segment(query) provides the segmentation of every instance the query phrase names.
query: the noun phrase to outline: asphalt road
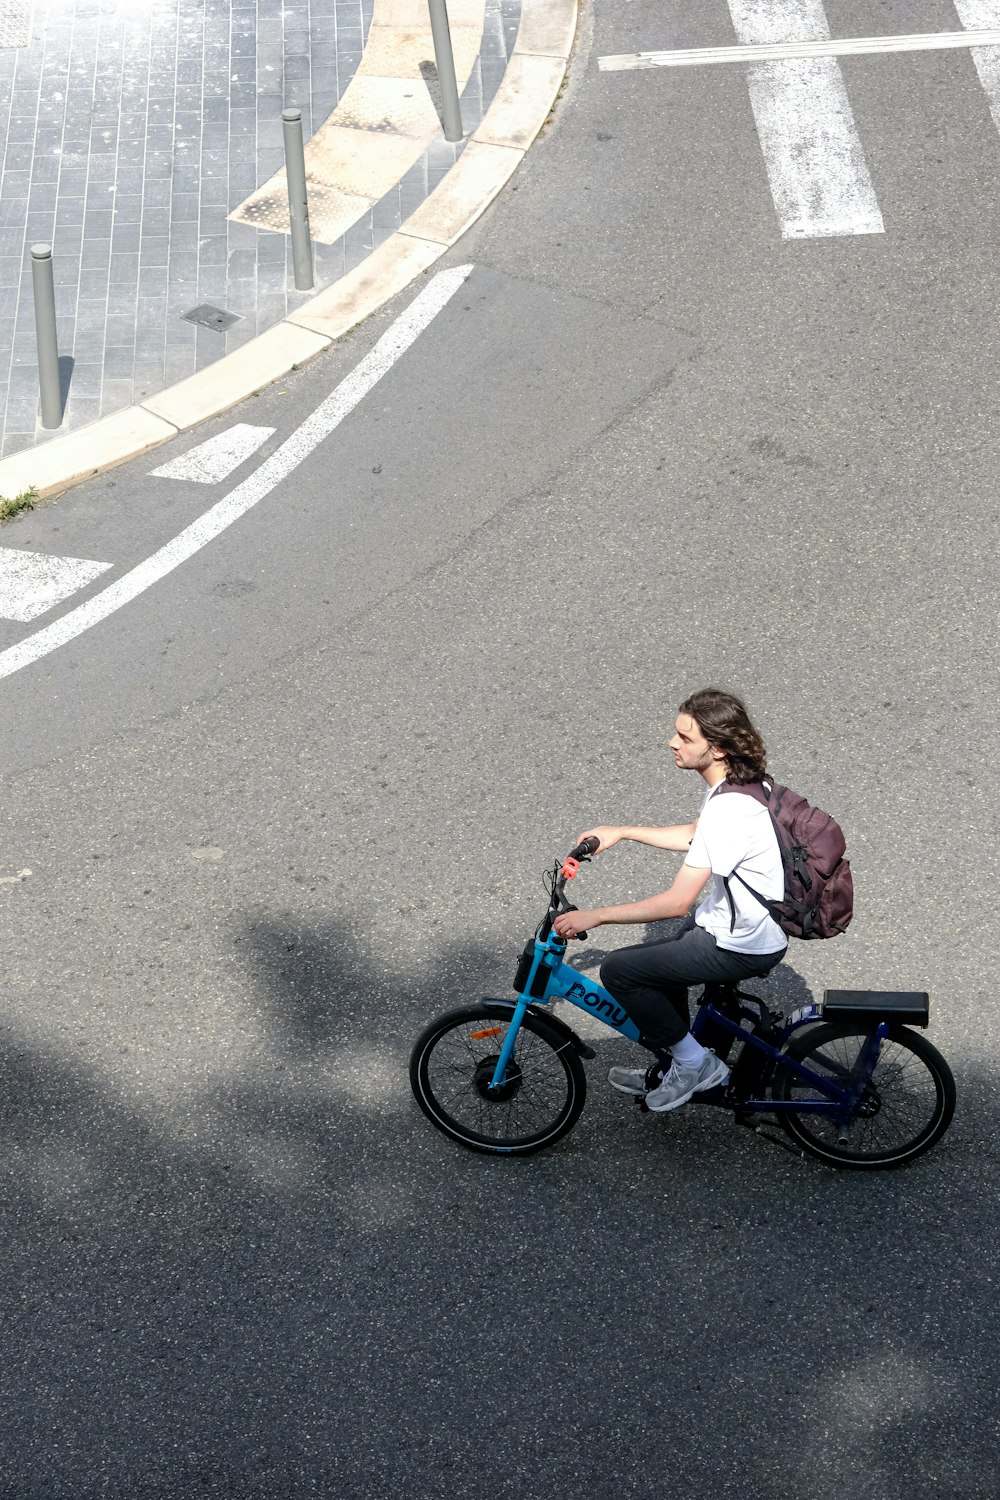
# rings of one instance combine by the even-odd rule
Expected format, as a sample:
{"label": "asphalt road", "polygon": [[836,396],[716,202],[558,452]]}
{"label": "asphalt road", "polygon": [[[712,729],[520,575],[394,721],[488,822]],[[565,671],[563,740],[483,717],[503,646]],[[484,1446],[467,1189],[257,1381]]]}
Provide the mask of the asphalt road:
{"label": "asphalt road", "polygon": [[[5,1221],[0,1493],[23,1500],[125,1496],[562,1497],[766,1500],[992,1500],[998,1491],[996,1380],[997,1027],[992,971],[997,885],[996,567],[1000,141],[966,53],[851,59],[843,67],[888,231],[864,240],[781,242],[740,70],[601,75],[599,54],[729,42],[725,10],[610,0],[585,18],[567,93],[512,187],[449,259],[475,266],[466,286],[344,424],[276,491],[197,556],[97,628],[0,684],[4,874],[33,873],[0,889],[3,1002],[0,1177]],[[831,985],[929,988],[933,1038],[954,1065],[960,1106],[947,1139],[911,1170],[862,1178],[825,1169],[697,1109],[653,1120],[604,1089],[603,1069],[631,1052],[608,1033],[579,1125],[554,1151],[523,1162],[476,1159],[436,1136],[412,1104],[404,1070],[412,1038],[433,1013],[484,993],[502,993],[541,904],[540,870],[591,820],[664,821],[692,815],[700,785],[676,773],[664,747],[679,698],[713,680],[744,690],[767,736],[774,773],[837,813],[846,827],[860,899],[847,937],[798,947],[770,987],[787,1005]],[[2,544],[104,560],[124,573],[224,493],[148,476],[163,451],[5,527]],[[377,341],[406,298],[315,363],[226,418],[274,426],[273,450]],[[625,900],[668,884],[673,862],[630,847],[587,870],[581,901]],[[955,29],[949,6],[829,4],[839,34]],[[0,650],[34,627],[0,625]]]}

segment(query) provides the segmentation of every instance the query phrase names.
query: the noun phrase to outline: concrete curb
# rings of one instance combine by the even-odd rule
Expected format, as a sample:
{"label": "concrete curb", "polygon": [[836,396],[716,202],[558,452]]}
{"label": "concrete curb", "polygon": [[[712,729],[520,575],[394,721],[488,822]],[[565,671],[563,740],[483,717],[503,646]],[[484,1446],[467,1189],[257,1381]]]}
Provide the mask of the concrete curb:
{"label": "concrete curb", "polygon": [[432,265],[486,211],[516,169],[548,117],[562,84],[576,31],[578,0],[523,0],[518,38],[503,80],[483,120],[447,176],[402,227],[351,272],[242,348],[141,403],[66,435],[0,461],[0,497],[11,498],[33,487],[39,496],[50,496],[137,456],[229,408],[309,360],[374,313]]}

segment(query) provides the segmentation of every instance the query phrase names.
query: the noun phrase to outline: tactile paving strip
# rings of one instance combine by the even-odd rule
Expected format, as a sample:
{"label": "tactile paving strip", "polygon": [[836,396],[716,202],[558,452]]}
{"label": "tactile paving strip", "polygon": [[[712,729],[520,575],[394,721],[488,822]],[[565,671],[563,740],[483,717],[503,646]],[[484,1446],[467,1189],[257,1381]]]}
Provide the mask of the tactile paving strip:
{"label": "tactile paving strip", "polygon": [[28,45],[30,41],[33,0],[0,0],[0,49],[20,48]]}
{"label": "tactile paving strip", "polygon": [[[312,239],[327,246],[336,243],[406,177],[435,138],[441,136],[440,99],[432,39],[423,0],[374,0],[366,48],[356,71],[333,110],[304,147]],[[486,22],[486,0],[450,0],[450,28],[458,86],[464,90],[479,62]],[[286,180],[282,169],[263,184],[229,214],[233,222],[286,235],[289,231]]]}

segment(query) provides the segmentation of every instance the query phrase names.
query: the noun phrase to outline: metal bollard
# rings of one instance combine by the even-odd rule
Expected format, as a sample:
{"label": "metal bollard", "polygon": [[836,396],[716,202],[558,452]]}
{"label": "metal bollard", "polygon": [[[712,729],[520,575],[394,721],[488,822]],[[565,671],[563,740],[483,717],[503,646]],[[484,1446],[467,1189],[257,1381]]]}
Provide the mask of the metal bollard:
{"label": "metal bollard", "polygon": [[62,424],[63,412],[59,370],[52,255],[51,244],[36,244],[31,247],[32,274],[42,425],[47,429],[57,428]]}
{"label": "metal bollard", "polygon": [[294,284],[297,289],[305,290],[313,288],[313,262],[304,153],[301,108],[291,107],[282,110],[284,146],[293,260]]}
{"label": "metal bollard", "polygon": [[452,143],[462,140],[464,135],[447,10],[446,0],[428,0],[438,80],[442,92],[445,139]]}

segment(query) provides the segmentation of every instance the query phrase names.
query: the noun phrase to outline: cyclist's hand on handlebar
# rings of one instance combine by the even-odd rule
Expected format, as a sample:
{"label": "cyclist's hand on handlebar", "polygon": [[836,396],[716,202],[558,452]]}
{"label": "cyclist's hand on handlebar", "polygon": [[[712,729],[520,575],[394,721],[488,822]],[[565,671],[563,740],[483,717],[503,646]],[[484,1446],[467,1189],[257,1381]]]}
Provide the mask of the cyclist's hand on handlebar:
{"label": "cyclist's hand on handlebar", "polygon": [[599,825],[581,834],[578,843],[582,843],[585,839],[598,839],[598,845],[594,853],[602,852],[619,842],[622,836],[622,830],[617,827],[606,825]]}
{"label": "cyclist's hand on handlebar", "polygon": [[561,913],[555,920],[554,925],[555,931],[563,938],[568,940],[583,936],[587,933],[588,928],[599,925],[599,918],[596,912],[574,910]]}

